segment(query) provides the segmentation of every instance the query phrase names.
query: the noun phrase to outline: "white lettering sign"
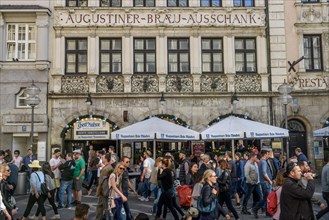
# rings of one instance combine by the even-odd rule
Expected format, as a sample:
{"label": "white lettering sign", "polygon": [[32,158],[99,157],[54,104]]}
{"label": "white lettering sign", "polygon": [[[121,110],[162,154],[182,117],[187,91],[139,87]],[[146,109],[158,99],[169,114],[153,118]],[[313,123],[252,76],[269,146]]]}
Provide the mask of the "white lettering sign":
{"label": "white lettering sign", "polygon": [[87,119],[89,120],[85,120],[77,121],[74,125],[74,140],[89,140],[98,139],[100,140],[109,139],[110,135],[110,128],[109,123],[103,120],[97,119]]}

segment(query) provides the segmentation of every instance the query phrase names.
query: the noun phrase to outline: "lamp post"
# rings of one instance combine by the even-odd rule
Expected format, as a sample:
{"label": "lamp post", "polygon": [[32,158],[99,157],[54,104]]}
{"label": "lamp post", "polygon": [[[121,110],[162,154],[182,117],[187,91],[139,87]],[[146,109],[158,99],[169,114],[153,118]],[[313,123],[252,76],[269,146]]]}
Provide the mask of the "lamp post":
{"label": "lamp post", "polygon": [[[288,127],[287,110],[287,105],[292,101],[292,97],[290,94],[293,90],[293,88],[288,84],[284,81],[284,83],[278,87],[278,90],[280,94],[279,98],[280,102],[284,105],[285,121],[285,127],[288,131]],[[287,158],[289,158],[289,139],[287,136],[286,141],[286,146]],[[282,150],[283,152],[283,149]]]}
{"label": "lamp post", "polygon": [[39,95],[41,91],[39,87],[37,87],[34,83],[34,81],[32,81],[32,84],[28,87],[25,89],[25,93],[27,96],[26,100],[26,104],[31,107],[32,111],[31,120],[31,127],[30,140],[30,144],[32,152],[33,152],[34,133],[34,109],[36,106],[40,104],[41,100],[40,101]]}

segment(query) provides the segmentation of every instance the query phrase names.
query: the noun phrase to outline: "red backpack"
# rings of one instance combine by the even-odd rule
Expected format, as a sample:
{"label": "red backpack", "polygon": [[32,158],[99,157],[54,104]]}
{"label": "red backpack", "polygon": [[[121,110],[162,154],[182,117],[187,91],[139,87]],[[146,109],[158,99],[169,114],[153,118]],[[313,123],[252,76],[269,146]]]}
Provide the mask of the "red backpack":
{"label": "red backpack", "polygon": [[191,187],[187,185],[182,185],[184,186],[179,186],[177,189],[178,196],[179,200],[180,206],[185,207],[190,207],[191,205],[192,195],[192,191]]}
{"label": "red backpack", "polygon": [[276,213],[278,204],[277,199],[276,190],[274,190],[268,195],[267,200],[267,210],[268,214],[270,214],[272,216]]}

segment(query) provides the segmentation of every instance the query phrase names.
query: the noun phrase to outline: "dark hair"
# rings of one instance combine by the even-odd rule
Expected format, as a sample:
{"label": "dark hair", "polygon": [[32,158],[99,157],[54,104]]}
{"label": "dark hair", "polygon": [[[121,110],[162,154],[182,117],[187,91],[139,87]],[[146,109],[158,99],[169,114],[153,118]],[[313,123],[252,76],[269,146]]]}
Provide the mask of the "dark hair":
{"label": "dark hair", "polygon": [[105,158],[109,163],[111,160],[111,155],[112,154],[108,153],[106,155],[105,153]]}
{"label": "dark hair", "polygon": [[301,160],[297,162],[297,165],[300,167],[305,165],[305,161],[307,164],[307,161]]}
{"label": "dark hair", "polygon": [[149,217],[144,213],[139,213],[135,218],[135,220],[149,220]]}
{"label": "dark hair", "polygon": [[171,157],[167,156],[166,156],[160,161],[168,168],[170,168],[171,164]]}
{"label": "dark hair", "polygon": [[230,151],[226,151],[226,155],[230,158],[232,159],[232,152]]}
{"label": "dark hair", "polygon": [[290,172],[297,166],[299,165],[295,164],[297,163],[292,162],[288,163],[288,164],[286,168],[286,173],[285,171],[284,176],[285,178],[288,177]]}
{"label": "dark hair", "polygon": [[220,160],[219,163],[220,168],[224,170],[229,169],[229,165],[226,160]]}
{"label": "dark hair", "polygon": [[189,173],[193,174],[192,173],[192,167],[195,165],[199,165],[197,163],[193,162],[192,162],[189,167]]}
{"label": "dark hair", "polygon": [[123,156],[121,159],[122,163],[125,159],[129,159],[130,161],[130,157],[126,156]]}
{"label": "dark hair", "polygon": [[52,178],[53,178],[55,177],[53,172],[51,171],[51,167],[49,163],[47,162],[45,162],[42,166],[42,171],[43,173],[48,175]]}
{"label": "dark hair", "polygon": [[261,150],[261,157],[262,157],[268,153],[270,151],[265,150]]}
{"label": "dark hair", "polygon": [[60,153],[60,149],[56,149],[55,148],[54,153]]}
{"label": "dark hair", "polygon": [[6,153],[2,150],[0,150],[0,156],[4,156],[5,154]]}
{"label": "dark hair", "polygon": [[68,156],[72,158],[73,156],[73,154],[71,153],[67,153],[66,156]]}
{"label": "dark hair", "polygon": [[98,150],[97,152],[102,155],[105,155],[105,151],[103,150]]}
{"label": "dark hair", "polygon": [[89,205],[82,203],[81,204],[77,204],[76,208],[75,209],[75,217],[78,218],[83,218],[84,215],[87,215],[90,207]]}
{"label": "dark hair", "polygon": [[15,150],[14,152],[15,153],[13,154],[18,153],[18,155],[20,155],[20,151],[19,150]]}

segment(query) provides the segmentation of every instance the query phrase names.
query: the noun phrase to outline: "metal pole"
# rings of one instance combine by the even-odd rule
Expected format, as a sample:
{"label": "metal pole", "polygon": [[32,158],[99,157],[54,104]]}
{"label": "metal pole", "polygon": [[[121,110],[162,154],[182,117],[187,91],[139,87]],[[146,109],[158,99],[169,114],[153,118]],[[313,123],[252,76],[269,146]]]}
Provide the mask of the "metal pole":
{"label": "metal pole", "polygon": [[34,153],[33,150],[34,133],[34,105],[31,106],[32,110],[31,127],[30,142],[32,153]]}
{"label": "metal pole", "polygon": [[[287,104],[284,104],[285,116],[285,127],[288,131],[288,126],[287,111]],[[290,158],[289,153],[289,137],[287,137],[286,140],[286,144],[287,158],[288,159]]]}

